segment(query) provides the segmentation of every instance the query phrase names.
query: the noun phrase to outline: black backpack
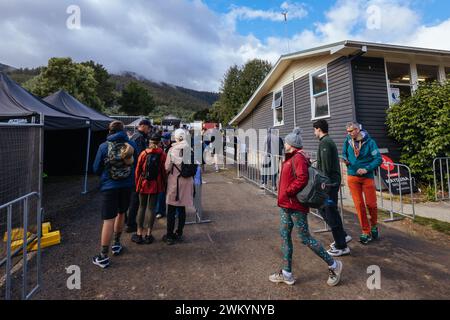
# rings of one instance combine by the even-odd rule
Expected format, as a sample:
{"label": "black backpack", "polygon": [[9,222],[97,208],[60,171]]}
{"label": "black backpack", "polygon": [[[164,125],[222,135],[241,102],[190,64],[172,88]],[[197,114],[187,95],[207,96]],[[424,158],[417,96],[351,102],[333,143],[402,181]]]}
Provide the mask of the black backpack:
{"label": "black backpack", "polygon": [[147,153],[146,151],[146,160],[144,169],[142,175],[146,180],[151,181],[156,180],[159,174],[160,160],[160,154],[158,153]]}
{"label": "black backpack", "polygon": [[[196,175],[197,169],[197,164],[195,164],[194,157],[194,151],[193,153],[191,149],[191,160],[189,164],[184,163],[184,160],[181,164],[181,168],[179,168],[175,165],[174,165],[180,173],[180,176],[186,178],[193,177]],[[183,158],[183,148],[181,151],[181,155]]]}

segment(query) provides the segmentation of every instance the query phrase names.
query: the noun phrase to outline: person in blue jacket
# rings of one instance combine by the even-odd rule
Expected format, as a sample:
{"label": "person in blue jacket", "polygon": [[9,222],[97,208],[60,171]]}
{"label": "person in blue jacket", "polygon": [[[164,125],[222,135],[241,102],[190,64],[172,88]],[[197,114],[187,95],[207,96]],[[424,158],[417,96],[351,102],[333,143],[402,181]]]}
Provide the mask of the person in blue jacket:
{"label": "person in blue jacket", "polygon": [[93,165],[94,172],[100,176],[101,184],[100,189],[102,197],[102,207],[101,211],[103,222],[101,237],[101,252],[97,255],[93,257],[92,262],[96,265],[102,268],[108,267],[110,263],[108,255],[111,239],[114,233],[114,240],[111,250],[114,255],[120,254],[122,250],[120,239],[124,225],[125,213],[128,209],[130,202],[130,196],[134,183],[134,177],[135,167],[138,157],[136,144],[130,140],[124,130],[124,124],[120,121],[112,121],[109,126],[109,134],[106,141],[100,145]]}
{"label": "person in blue jacket", "polygon": [[[346,127],[347,131],[347,137],[344,142],[343,147],[342,156],[347,168],[347,181],[358,216],[362,231],[360,238],[361,244],[366,244],[373,240],[378,239],[379,235],[377,216],[377,204],[376,191],[374,179],[374,172],[382,163],[382,157],[376,143],[365,130],[361,130],[360,125],[356,122],[349,122]],[[367,207],[370,215],[370,224],[367,216],[367,211]]]}

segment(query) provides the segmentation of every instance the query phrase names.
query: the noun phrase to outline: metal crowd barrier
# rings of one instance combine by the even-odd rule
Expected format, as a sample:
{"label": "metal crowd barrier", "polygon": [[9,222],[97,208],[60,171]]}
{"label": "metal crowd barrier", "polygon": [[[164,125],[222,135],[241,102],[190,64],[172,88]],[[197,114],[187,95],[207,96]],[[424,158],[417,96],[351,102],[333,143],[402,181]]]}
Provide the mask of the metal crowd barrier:
{"label": "metal crowd barrier", "polygon": [[[378,182],[380,202],[380,207],[389,211],[390,218],[383,221],[390,222],[404,219],[402,218],[395,218],[393,214],[397,214],[415,220],[414,191],[413,179],[411,175],[411,169],[407,166],[402,164],[387,162],[383,164],[389,167],[393,166],[394,170],[387,170],[387,188],[388,204],[386,205],[383,191],[384,187],[382,180],[380,168],[376,169],[376,177]],[[393,184],[398,185],[399,195],[398,201],[395,201],[392,189]],[[405,197],[409,197],[411,202],[410,204],[411,208],[409,213],[405,211],[405,206],[407,209],[408,204],[404,202]],[[405,182],[408,188],[402,187],[402,178],[406,178]],[[402,175],[400,168],[404,168],[407,172],[407,175]],[[409,188],[409,192],[405,191]],[[407,179],[410,182],[406,182]]]}
{"label": "metal crowd barrier", "polygon": [[[249,182],[255,184],[265,191],[273,195],[277,196],[278,191],[277,187],[281,169],[282,162],[284,161],[284,156],[275,155],[260,151],[251,151],[239,151],[236,165],[238,178],[243,178]],[[331,229],[320,214],[317,209],[311,209],[309,213],[323,221],[324,225],[323,229],[314,230],[315,233],[329,232]],[[343,223],[343,191],[341,186],[339,193],[339,200],[338,207]],[[317,158],[317,152],[313,151],[304,151],[314,162]]]}
{"label": "metal crowd barrier", "polygon": [[[433,174],[434,178],[435,196],[436,201],[450,200],[450,182],[449,165],[449,161],[450,157],[438,157],[433,160]],[[445,165],[446,170],[443,169]],[[445,182],[446,179],[446,184]]]}
{"label": "metal crowd barrier", "polygon": [[[28,237],[29,198],[33,197],[40,198],[40,194],[36,192],[32,192],[28,194],[0,206],[0,210],[7,208],[7,256],[0,262],[0,266],[3,266],[6,262],[6,291],[5,296],[6,300],[11,300],[12,281],[12,258],[22,252],[23,257],[22,276],[22,299],[27,300],[41,287],[41,235],[42,231],[41,218],[42,213],[40,208],[38,206],[36,224],[37,228],[37,234]],[[13,209],[13,205],[18,204],[19,203],[23,203],[23,245],[13,251],[11,246],[12,244],[12,231]],[[36,240],[37,238],[37,278],[36,285],[29,293],[27,290],[28,257],[27,252],[28,246]]]}

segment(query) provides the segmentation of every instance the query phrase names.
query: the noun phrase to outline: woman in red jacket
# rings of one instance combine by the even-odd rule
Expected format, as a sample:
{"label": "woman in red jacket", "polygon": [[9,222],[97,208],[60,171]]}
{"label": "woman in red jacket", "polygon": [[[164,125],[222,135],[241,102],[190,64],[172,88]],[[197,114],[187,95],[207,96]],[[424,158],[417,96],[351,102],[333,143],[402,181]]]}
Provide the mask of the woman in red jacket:
{"label": "woman in red jacket", "polygon": [[[135,173],[136,191],[139,195],[139,207],[136,219],[137,227],[137,233],[132,236],[131,240],[138,244],[149,244],[153,242],[155,238],[151,235],[156,216],[156,202],[159,193],[164,192],[165,188],[166,174],[164,167],[166,159],[166,155],[159,146],[161,138],[158,134],[153,134],[150,138],[149,147],[144,150],[139,156]],[[142,237],[145,232],[145,238]]]}
{"label": "woman in red jacket", "polygon": [[299,202],[296,196],[308,183],[308,167],[310,163],[309,159],[302,150],[303,146],[300,128],[296,128],[293,132],[286,136],[285,141],[285,149],[286,151],[285,160],[282,165],[279,184],[278,203],[281,221],[280,232],[282,239],[283,265],[280,271],[271,275],[268,279],[273,282],[283,282],[289,285],[295,284],[295,279],[292,273],[292,259],[293,247],[291,235],[292,230],[295,224],[298,231],[298,235],[304,245],[306,245],[328,264],[329,268],[329,276],[327,284],[331,286],[336,286],[339,282],[342,269],[342,262],[338,260],[334,260],[317,240],[313,238],[309,232],[308,226],[307,215],[309,208],[303,204]]}

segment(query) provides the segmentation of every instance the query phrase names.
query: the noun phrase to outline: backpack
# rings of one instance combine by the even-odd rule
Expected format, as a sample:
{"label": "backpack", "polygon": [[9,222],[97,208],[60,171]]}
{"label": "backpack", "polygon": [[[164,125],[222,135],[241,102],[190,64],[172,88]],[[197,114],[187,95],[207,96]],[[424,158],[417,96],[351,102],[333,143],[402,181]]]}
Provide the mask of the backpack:
{"label": "backpack", "polygon": [[[320,171],[309,163],[308,164],[308,182],[306,186],[297,194],[297,198],[299,202],[309,207],[314,208],[320,208],[324,206],[326,201],[328,197],[328,189],[330,184],[330,180]],[[291,165],[294,176],[297,178],[295,171],[294,160],[295,154],[292,159],[292,165]]]}
{"label": "backpack", "polygon": [[146,160],[144,169],[142,173],[143,178],[144,178],[149,181],[151,181],[156,180],[159,174],[160,160],[160,154],[158,153],[146,153]]}
{"label": "backpack", "polygon": [[132,146],[125,142],[108,142],[108,149],[107,156],[105,160],[105,163],[109,169],[111,179],[116,180],[122,180],[127,178],[131,175],[133,162],[134,162],[133,156],[128,156],[129,153],[133,154],[134,150]]}
{"label": "backpack", "polygon": [[[195,164],[194,158],[194,154],[191,149],[191,160],[189,164],[184,163],[184,160],[181,164],[181,168],[179,168],[175,165],[174,165],[180,173],[180,176],[186,178],[193,177],[196,175],[197,169],[197,164]],[[183,156],[183,148],[181,151],[181,156]]]}

